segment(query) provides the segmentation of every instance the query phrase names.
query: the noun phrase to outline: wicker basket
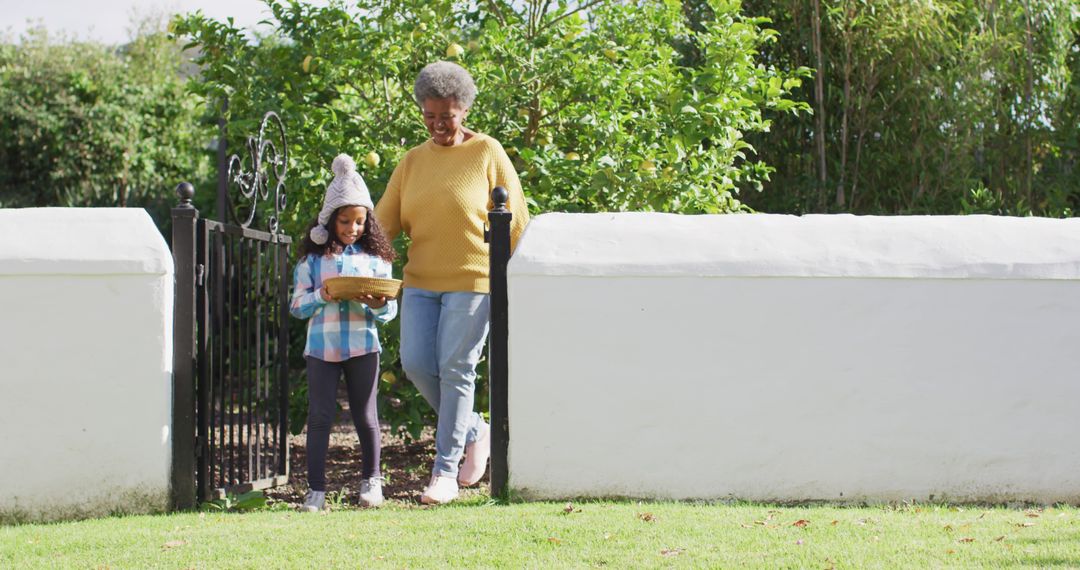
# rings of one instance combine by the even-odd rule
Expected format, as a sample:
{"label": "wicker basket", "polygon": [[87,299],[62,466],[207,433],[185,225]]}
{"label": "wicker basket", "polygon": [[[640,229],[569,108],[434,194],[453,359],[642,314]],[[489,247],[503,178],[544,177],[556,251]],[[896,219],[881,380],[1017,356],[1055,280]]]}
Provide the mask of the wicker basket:
{"label": "wicker basket", "polygon": [[327,279],[325,283],[329,293],[335,298],[341,298],[352,299],[368,295],[375,297],[385,297],[389,299],[398,297],[402,282],[396,279],[368,277],[354,277],[344,276]]}

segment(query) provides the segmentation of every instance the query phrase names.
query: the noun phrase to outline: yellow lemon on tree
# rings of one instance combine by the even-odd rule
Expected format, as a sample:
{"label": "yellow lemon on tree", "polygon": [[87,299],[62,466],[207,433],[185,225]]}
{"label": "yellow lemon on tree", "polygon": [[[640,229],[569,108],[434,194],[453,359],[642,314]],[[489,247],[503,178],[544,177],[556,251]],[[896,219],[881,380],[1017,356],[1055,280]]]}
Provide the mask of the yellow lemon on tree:
{"label": "yellow lemon on tree", "polygon": [[610,48],[605,48],[602,53],[609,59],[613,61],[617,59],[618,55],[616,51]]}
{"label": "yellow lemon on tree", "polygon": [[363,160],[366,165],[372,168],[374,168],[378,166],[381,160],[379,155],[375,152],[371,151],[364,156]]}
{"label": "yellow lemon on tree", "polygon": [[446,49],[446,56],[449,58],[456,58],[460,56],[465,51],[463,47],[456,43],[451,43]]}
{"label": "yellow lemon on tree", "polygon": [[565,153],[564,158],[569,161],[576,161],[580,160],[580,155],[575,152],[571,151]]}
{"label": "yellow lemon on tree", "polygon": [[310,65],[312,61],[313,57],[311,55],[307,55],[302,62],[301,66],[304,73],[308,73],[310,69]]}
{"label": "yellow lemon on tree", "polygon": [[639,165],[639,169],[644,172],[651,173],[649,174],[655,173],[657,167],[653,161],[649,159],[644,159]]}

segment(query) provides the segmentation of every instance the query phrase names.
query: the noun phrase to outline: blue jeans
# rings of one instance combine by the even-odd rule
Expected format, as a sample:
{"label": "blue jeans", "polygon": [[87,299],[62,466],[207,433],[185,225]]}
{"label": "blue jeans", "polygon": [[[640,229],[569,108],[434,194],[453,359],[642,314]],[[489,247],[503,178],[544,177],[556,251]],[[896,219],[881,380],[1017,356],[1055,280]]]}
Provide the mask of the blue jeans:
{"label": "blue jeans", "polygon": [[436,434],[436,456],[432,474],[449,477],[456,477],[465,446],[484,435],[489,428],[480,415],[473,411],[476,370],[488,332],[489,320],[489,298],[487,294],[468,292],[436,292],[415,288],[405,288],[402,299],[400,352],[403,370],[438,415]]}

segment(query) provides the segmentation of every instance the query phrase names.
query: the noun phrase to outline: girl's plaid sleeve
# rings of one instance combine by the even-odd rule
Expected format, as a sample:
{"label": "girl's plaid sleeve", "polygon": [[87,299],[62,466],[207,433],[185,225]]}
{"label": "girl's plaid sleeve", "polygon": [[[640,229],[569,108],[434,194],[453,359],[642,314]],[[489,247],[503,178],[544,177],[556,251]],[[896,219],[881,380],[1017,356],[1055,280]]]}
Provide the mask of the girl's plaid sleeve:
{"label": "girl's plaid sleeve", "polygon": [[315,285],[315,263],[312,256],[305,256],[297,265],[294,271],[294,289],[290,305],[290,313],[295,317],[303,319],[310,318],[319,308],[327,303],[322,297]]}

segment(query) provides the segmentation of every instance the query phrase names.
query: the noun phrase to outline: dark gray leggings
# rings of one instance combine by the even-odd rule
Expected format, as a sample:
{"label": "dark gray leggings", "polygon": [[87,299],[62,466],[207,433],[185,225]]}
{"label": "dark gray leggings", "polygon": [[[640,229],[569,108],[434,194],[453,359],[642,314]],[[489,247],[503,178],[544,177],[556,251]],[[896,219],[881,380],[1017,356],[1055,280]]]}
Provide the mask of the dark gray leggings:
{"label": "dark gray leggings", "polygon": [[307,357],[308,396],[309,402],[307,444],[308,483],[311,490],[326,491],[325,465],[329,440],[329,433],[337,412],[336,394],[338,381],[344,371],[352,419],[359,438],[362,455],[362,478],[380,477],[380,432],[376,404],[378,387],[379,353],[371,353],[340,362],[328,362],[312,357]]}

